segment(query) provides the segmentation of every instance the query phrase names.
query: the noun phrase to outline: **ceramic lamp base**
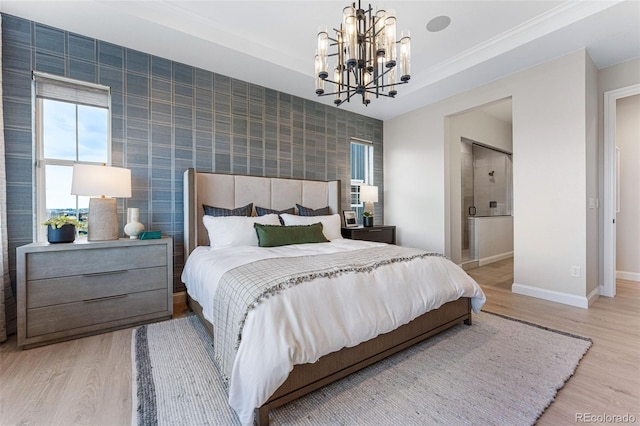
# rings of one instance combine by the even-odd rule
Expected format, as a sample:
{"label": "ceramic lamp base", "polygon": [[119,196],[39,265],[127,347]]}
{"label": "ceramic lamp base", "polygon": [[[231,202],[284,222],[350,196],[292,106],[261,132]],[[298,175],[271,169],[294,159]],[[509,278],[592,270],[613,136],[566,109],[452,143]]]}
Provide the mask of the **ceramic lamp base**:
{"label": "ceramic lamp base", "polygon": [[145,228],[143,224],[139,222],[139,208],[127,208],[127,223],[124,228],[124,232],[132,239],[138,239],[140,234]]}
{"label": "ceramic lamp base", "polygon": [[89,241],[95,241],[118,240],[118,235],[117,205],[115,198],[90,198],[89,205],[87,239]]}

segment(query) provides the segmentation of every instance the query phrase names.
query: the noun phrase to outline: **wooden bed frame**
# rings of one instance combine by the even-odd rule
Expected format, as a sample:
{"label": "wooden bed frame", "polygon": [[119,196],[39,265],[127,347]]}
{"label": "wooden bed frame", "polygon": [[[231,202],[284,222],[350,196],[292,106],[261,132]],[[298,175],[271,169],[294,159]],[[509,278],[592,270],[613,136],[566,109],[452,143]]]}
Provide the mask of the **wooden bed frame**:
{"label": "wooden bed frame", "polygon": [[[259,426],[269,425],[269,411],[320,388],[456,325],[463,323],[468,325],[472,323],[470,298],[460,298],[422,315],[395,330],[350,348],[345,348],[321,357],[316,363],[296,365],[286,380],[262,406],[256,409],[255,421]],[[231,191],[224,189],[225,195],[217,199],[211,194],[210,182],[237,185],[234,181],[236,177],[243,181],[247,176],[219,175],[198,173],[193,168],[185,171],[185,261],[191,251],[198,245],[207,244],[206,235],[201,225],[202,203],[228,208],[233,208],[245,205],[247,200],[262,199],[254,202],[263,207],[281,209],[291,206],[291,200],[287,200],[284,205],[277,202],[267,205],[264,196],[265,186],[277,185],[273,181],[287,181],[286,179],[264,178],[253,178],[269,180],[268,185],[257,185],[255,194],[246,193],[247,185],[242,184]],[[310,195],[302,196],[297,203],[313,208],[317,208],[329,205],[336,214],[340,199],[339,181],[327,182],[329,190],[320,189],[321,193],[327,193],[327,200],[322,200],[322,196]],[[199,317],[213,338],[213,325],[204,318],[201,305],[188,297],[189,306]],[[229,192],[236,192],[243,195],[239,197],[229,197]],[[316,186],[316,181],[294,181],[298,182],[313,182],[311,186]],[[290,186],[294,180],[289,180],[284,184]],[[251,187],[258,181],[251,181]]]}

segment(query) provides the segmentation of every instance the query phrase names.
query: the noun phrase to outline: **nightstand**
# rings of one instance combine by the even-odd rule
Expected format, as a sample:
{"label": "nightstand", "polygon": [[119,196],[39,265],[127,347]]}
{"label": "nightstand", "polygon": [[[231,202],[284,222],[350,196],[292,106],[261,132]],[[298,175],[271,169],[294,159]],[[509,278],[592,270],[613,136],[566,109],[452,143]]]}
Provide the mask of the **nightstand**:
{"label": "nightstand", "polygon": [[78,240],[74,243],[54,244],[43,242],[17,247],[17,298],[18,320],[18,346],[26,348],[118,329],[171,317],[173,309],[173,245],[171,237],[152,240],[122,239],[110,241],[89,242]]}
{"label": "nightstand", "polygon": [[341,230],[342,236],[349,239],[362,240],[387,243],[390,244],[395,244],[396,240],[396,226],[380,225],[372,227],[364,227],[360,226],[347,228],[343,227]]}

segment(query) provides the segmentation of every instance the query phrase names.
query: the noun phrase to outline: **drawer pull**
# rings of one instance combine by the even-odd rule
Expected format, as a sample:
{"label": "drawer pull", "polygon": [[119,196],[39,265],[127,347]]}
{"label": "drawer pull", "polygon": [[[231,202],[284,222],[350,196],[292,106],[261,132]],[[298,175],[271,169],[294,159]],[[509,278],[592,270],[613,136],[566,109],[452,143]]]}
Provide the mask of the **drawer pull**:
{"label": "drawer pull", "polygon": [[109,300],[123,298],[128,296],[128,294],[122,294],[118,295],[110,296],[100,298],[88,299],[82,301],[85,303],[91,303],[96,302]]}
{"label": "drawer pull", "polygon": [[117,270],[113,271],[106,271],[104,272],[88,273],[82,275],[88,277],[94,276],[107,275],[119,274],[129,272],[126,270]]}
{"label": "drawer pull", "polygon": [[370,229],[372,230],[368,230],[368,232],[380,232],[383,230],[381,229]]}

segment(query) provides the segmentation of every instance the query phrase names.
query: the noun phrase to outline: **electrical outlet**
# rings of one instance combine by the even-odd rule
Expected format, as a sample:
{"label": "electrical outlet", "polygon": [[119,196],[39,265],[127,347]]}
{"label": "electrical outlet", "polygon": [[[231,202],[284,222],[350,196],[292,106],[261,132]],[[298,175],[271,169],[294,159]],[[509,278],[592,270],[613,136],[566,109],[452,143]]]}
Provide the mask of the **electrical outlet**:
{"label": "electrical outlet", "polygon": [[570,276],[575,277],[580,277],[580,267],[578,266],[572,266],[570,270]]}

